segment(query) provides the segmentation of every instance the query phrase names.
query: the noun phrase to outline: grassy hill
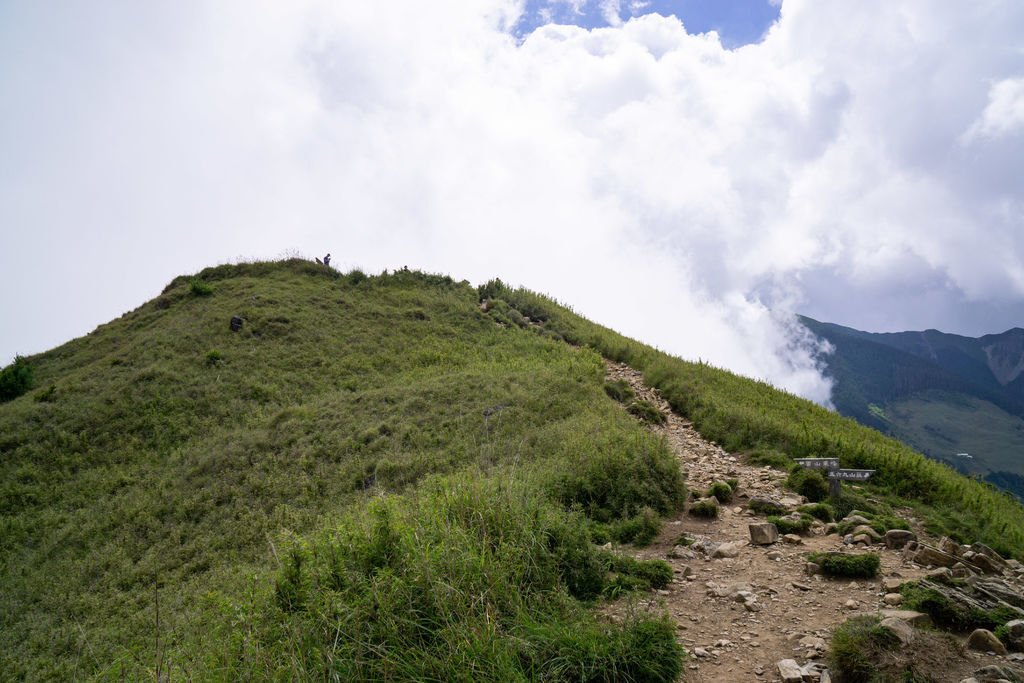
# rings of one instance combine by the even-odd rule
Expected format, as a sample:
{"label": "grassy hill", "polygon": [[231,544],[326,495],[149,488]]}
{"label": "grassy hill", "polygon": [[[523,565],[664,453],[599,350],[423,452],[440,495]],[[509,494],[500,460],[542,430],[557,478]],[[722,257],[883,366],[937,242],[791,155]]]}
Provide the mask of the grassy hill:
{"label": "grassy hill", "polygon": [[[967,479],[872,430],[761,383],[668,356],[594,324],[544,297],[494,281],[478,289],[445,277],[403,271],[371,277],[294,261],[216,267],[171,282],[161,296],[82,338],[22,361],[31,367],[32,389],[0,406],[0,670],[11,680],[181,678],[204,680],[324,678],[419,680],[673,680],[682,664],[673,628],[665,619],[640,615],[615,625],[597,617],[592,604],[667,581],[660,563],[638,563],[599,549],[594,540],[640,540],[685,502],[685,487],[667,448],[605,392],[602,356],[631,363],[707,436],[752,458],[785,466],[793,456],[839,456],[844,466],[879,469],[868,495],[887,504],[914,504],[934,528],[1024,557],[1024,509],[991,488]],[[241,331],[230,331],[231,316],[245,319]]]}

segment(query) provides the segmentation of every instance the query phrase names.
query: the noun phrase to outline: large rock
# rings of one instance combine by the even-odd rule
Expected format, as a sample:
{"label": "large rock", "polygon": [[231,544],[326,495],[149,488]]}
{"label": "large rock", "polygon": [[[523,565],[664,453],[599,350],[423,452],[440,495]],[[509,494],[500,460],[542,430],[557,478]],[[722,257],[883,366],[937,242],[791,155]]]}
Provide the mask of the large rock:
{"label": "large rock", "polygon": [[891,529],[885,533],[885,543],[888,548],[893,549],[900,549],[906,546],[909,542],[917,540],[916,534],[910,531],[899,529]]}
{"label": "large rock", "polygon": [[913,626],[906,621],[897,617],[887,617],[880,622],[880,626],[889,631],[894,635],[905,645],[910,644],[914,639],[915,635]]}
{"label": "large rock", "polygon": [[996,565],[1000,567],[1000,571],[1004,570],[1010,566],[1006,559],[1005,559],[989,546],[981,543],[975,543],[970,546],[973,551],[978,554],[983,555],[991,560]]}
{"label": "large rock", "polygon": [[958,562],[958,558],[931,546],[924,544],[920,544],[913,556],[913,561],[918,564],[926,566],[936,566],[951,567]]}
{"label": "large rock", "polygon": [[986,652],[994,652],[999,655],[1005,656],[1007,652],[1006,648],[1002,643],[992,632],[985,629],[977,629],[969,635],[966,646],[970,649]]}
{"label": "large rock", "polygon": [[843,521],[855,525],[870,524],[870,520],[863,516],[856,513],[856,510],[842,520]]}
{"label": "large rock", "polygon": [[865,523],[854,528],[851,532],[855,538],[860,535],[866,535],[870,537],[872,541],[881,541],[883,537],[870,526]]}
{"label": "large rock", "polygon": [[785,683],[802,683],[803,679],[803,673],[801,668],[795,660],[791,659],[785,659],[780,661],[776,664],[781,680]]}
{"label": "large rock", "polygon": [[1006,623],[1005,627],[1006,631],[1006,639],[1011,649],[1018,651],[1024,651],[1024,619],[1017,619]]}
{"label": "large rock", "polygon": [[989,574],[1002,574],[1007,566],[1004,562],[997,562],[987,555],[980,553],[975,553],[971,561],[977,567],[984,573]]}
{"label": "large rock", "polygon": [[960,550],[961,546],[955,541],[947,537],[943,537],[938,544],[938,549],[945,553],[955,556],[959,556],[961,554]]}
{"label": "large rock", "polygon": [[754,545],[769,545],[779,541],[779,534],[776,525],[772,523],[757,523],[748,525],[750,536],[750,542]]}
{"label": "large rock", "polygon": [[896,618],[902,620],[915,627],[929,627],[933,624],[929,615],[911,610],[884,609],[880,611],[881,619]]}
{"label": "large rock", "polygon": [[734,558],[738,556],[740,551],[740,542],[725,542],[720,544],[710,553],[710,557],[715,558]]}

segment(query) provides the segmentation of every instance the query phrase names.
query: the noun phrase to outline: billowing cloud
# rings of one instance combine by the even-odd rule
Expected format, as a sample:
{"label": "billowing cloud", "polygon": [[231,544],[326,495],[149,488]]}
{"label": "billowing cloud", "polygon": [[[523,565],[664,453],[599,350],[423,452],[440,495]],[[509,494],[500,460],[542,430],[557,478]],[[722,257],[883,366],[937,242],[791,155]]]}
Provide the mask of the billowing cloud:
{"label": "billowing cloud", "polygon": [[[872,0],[852,5],[785,0],[779,21],[761,43],[726,50],[715,34],[690,34],[676,18],[648,14],[602,30],[550,25],[521,38],[512,33],[526,4],[510,0],[395,2],[387,12],[366,4],[312,0],[287,4],[135,5],[52,15],[25,5],[0,28],[0,146],[8,152],[0,162],[0,269],[5,295],[0,319],[18,321],[18,335],[4,333],[2,355],[37,350],[134,306],[179,273],[238,256],[273,256],[290,247],[310,254],[331,251],[340,267],[421,267],[479,281],[495,276],[549,293],[590,317],[682,356],[710,361],[825,402],[829,389],[815,366],[816,344],[793,325],[792,311],[873,329],[932,327],[967,333],[995,332],[1024,310],[1024,144],[1019,113],[1024,72],[1024,6],[1014,2],[941,5],[920,1]],[[50,327],[57,309],[67,326]]]}

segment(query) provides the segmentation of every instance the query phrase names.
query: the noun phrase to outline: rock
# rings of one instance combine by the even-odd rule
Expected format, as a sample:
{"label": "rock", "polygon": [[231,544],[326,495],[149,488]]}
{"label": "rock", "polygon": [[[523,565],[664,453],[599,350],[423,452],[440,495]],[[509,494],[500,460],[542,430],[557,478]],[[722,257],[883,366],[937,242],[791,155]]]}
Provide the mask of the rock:
{"label": "rock", "polygon": [[770,560],[777,561],[781,561],[783,558],[783,554],[779,551],[772,551],[768,553],[767,552],[766,557]]}
{"label": "rock", "polygon": [[825,525],[824,530],[824,535],[830,535],[838,532],[838,524],[834,523],[835,522],[830,522]]}
{"label": "rock", "polygon": [[801,497],[787,496],[783,496],[780,501],[781,505],[785,507],[791,507],[801,505],[804,501]]}
{"label": "rock", "polygon": [[783,542],[789,544],[794,544],[794,545],[803,543],[802,539],[799,535],[793,534],[786,534],[782,536]]}
{"label": "rock", "polygon": [[884,537],[886,546],[890,549],[902,549],[909,543],[917,540],[916,535],[910,531],[899,529],[892,529],[887,531]]}
{"label": "rock", "polygon": [[820,571],[820,565],[812,562],[806,562],[804,566],[804,573],[811,576],[818,574]]}
{"label": "rock", "polygon": [[926,573],[926,578],[937,583],[950,584],[953,577],[952,572],[948,567],[939,567]]}
{"label": "rock", "polygon": [[755,600],[750,602],[744,602],[743,605],[745,610],[749,612],[759,612],[761,608],[759,604]]}
{"label": "rock", "polygon": [[1002,574],[1007,566],[1004,562],[1002,563],[995,561],[985,554],[976,553],[972,559],[973,564],[979,568],[983,573],[990,574]]}
{"label": "rock", "polygon": [[1017,619],[1005,623],[1006,639],[1011,649],[1019,651],[1024,651],[1024,619]]}
{"label": "rock", "polygon": [[971,550],[978,554],[983,555],[999,566],[1001,571],[1009,567],[1007,560],[1005,559],[990,547],[984,544],[976,542],[970,546]]}
{"label": "rock", "polygon": [[939,542],[937,547],[941,551],[950,555],[959,556],[961,553],[959,544],[948,537],[943,537]]}
{"label": "rock", "polygon": [[693,655],[698,658],[706,658],[711,656],[709,652],[705,648],[699,647],[695,647],[692,651]]}
{"label": "rock", "polygon": [[980,683],[999,683],[1005,681],[1008,683],[1020,680],[1019,674],[1008,668],[995,665],[990,665],[980,668],[974,672],[972,677]]}
{"label": "rock", "polygon": [[822,652],[826,649],[826,642],[823,638],[816,636],[809,635],[799,639],[799,645],[806,648],[810,648]]}
{"label": "rock", "polygon": [[859,535],[867,535],[874,541],[880,541],[884,538],[869,525],[863,524],[855,527],[851,532],[855,537]]}
{"label": "rock", "polygon": [[679,569],[679,573],[685,578],[689,578],[695,575],[693,568],[688,565],[684,565]]}
{"label": "rock", "polygon": [[796,589],[803,591],[810,591],[812,587],[805,584],[793,581],[795,582],[791,582],[791,586]]}
{"label": "rock", "polygon": [[849,610],[856,610],[859,606],[859,602],[853,599],[849,599],[844,603],[844,607]]}
{"label": "rock", "polygon": [[738,556],[740,551],[738,542],[727,542],[719,544],[710,554],[710,557],[715,558],[734,558]]}
{"label": "rock", "polygon": [[967,642],[967,648],[984,652],[995,652],[996,654],[1005,656],[1007,652],[1006,648],[992,632],[986,629],[977,629],[969,635]]}
{"label": "rock", "polygon": [[899,606],[902,602],[902,595],[899,593],[887,593],[883,598],[883,603],[890,606]]}
{"label": "rock", "polygon": [[887,593],[897,592],[904,582],[903,578],[895,577],[888,577],[883,580],[882,584]]}
{"label": "rock", "polygon": [[970,567],[961,562],[957,562],[952,568],[951,574],[952,578],[965,579],[976,574]]}
{"label": "rock", "polygon": [[936,566],[951,567],[959,561],[956,556],[951,555],[931,546],[924,544],[920,544],[916,552],[913,556],[913,561],[920,565],[929,566]]}
{"label": "rock", "polygon": [[795,660],[791,659],[785,659],[780,661],[776,664],[779,674],[783,683],[803,683],[803,673],[801,668]]}
{"label": "rock", "polygon": [[820,683],[821,680],[827,669],[823,664],[815,662],[810,662],[801,667],[804,683]]}
{"label": "rock", "polygon": [[842,520],[845,522],[856,525],[869,525],[871,521],[860,514],[856,514],[856,510]]}
{"label": "rock", "polygon": [[930,627],[932,624],[931,618],[926,614],[910,610],[882,609],[880,613],[883,619],[892,618],[900,619],[915,627]]}
{"label": "rock", "polygon": [[779,541],[779,534],[776,525],[772,523],[757,523],[748,525],[748,529],[750,534],[750,542],[754,545],[769,545]]}
{"label": "rock", "polygon": [[894,635],[905,645],[913,642],[915,635],[913,626],[905,620],[895,617],[887,617],[880,622],[880,626],[891,632]]}
{"label": "rock", "polygon": [[852,535],[851,544],[855,544],[870,545],[873,543],[873,539],[869,535],[865,534],[858,534],[856,535]]}

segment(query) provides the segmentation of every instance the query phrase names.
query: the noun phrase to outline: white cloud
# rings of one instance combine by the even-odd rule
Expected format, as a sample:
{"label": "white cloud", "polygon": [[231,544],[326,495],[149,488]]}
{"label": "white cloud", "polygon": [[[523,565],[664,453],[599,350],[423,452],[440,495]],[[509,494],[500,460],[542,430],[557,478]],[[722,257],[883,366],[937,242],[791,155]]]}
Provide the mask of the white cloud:
{"label": "white cloud", "polygon": [[[971,310],[974,324],[995,324],[978,311],[1016,312],[1024,297],[1024,167],[1024,143],[1013,127],[1024,65],[1014,49],[1024,28],[1024,12],[1015,1],[975,5],[879,0],[847,5],[789,0],[763,43],[726,51],[714,34],[689,35],[676,19],[649,15],[598,31],[548,25],[518,43],[508,32],[525,5],[509,0],[397,2],[385,14],[373,5],[309,0],[300,4],[126,5],[57,16],[26,9],[0,38],[0,100],[8,104],[0,135],[0,285],[26,294],[3,301],[0,317],[50,336],[4,336],[0,355],[37,350],[133,307],[176,274],[240,255],[273,256],[292,246],[308,253],[333,252],[337,265],[377,270],[409,264],[479,281],[495,276],[552,294],[594,319],[673,352],[736,369],[824,402],[829,392],[813,361],[814,344],[791,325],[794,309],[849,324],[954,327]],[[987,137],[963,143],[973,125]],[[73,327],[48,328],[56,318]]]}
{"label": "white cloud", "polygon": [[965,137],[968,142],[977,137],[982,136],[996,138],[1017,132],[1024,128],[1024,78],[1008,78],[995,83],[989,91],[988,103],[978,120],[974,122]]}

